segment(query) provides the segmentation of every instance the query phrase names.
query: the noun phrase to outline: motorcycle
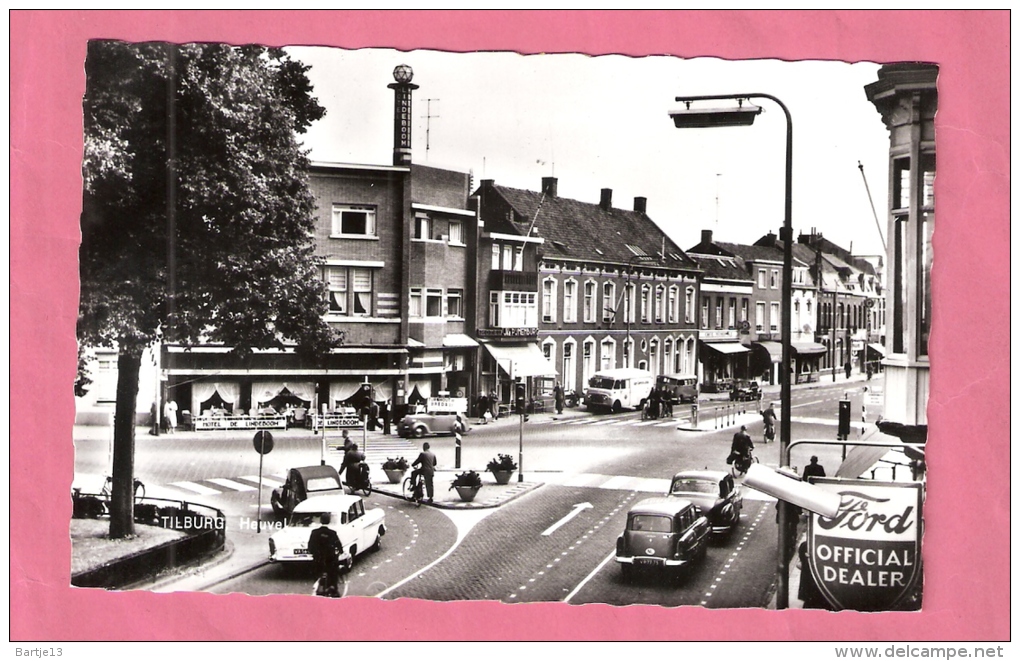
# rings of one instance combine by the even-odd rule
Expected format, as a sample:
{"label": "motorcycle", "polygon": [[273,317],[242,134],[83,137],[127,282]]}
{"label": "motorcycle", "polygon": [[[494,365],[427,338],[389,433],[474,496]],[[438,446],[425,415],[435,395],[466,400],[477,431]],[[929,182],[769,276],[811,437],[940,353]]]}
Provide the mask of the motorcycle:
{"label": "motorcycle", "polygon": [[372,489],[372,485],[370,477],[370,469],[367,463],[361,462],[347,468],[345,487],[353,494],[360,491],[366,496],[370,495]]}

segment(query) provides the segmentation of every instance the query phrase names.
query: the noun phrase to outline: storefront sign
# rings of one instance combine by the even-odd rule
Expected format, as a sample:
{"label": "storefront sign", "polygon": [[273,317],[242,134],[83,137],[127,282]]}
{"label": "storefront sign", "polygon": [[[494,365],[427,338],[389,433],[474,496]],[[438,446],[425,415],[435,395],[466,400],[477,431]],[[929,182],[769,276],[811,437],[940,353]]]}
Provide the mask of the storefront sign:
{"label": "storefront sign", "polygon": [[903,483],[816,478],[815,483],[818,487],[840,494],[840,511],[832,518],[812,514],[808,534],[810,571],[819,589],[834,608],[861,611],[887,611],[906,596],[920,576],[923,497],[921,483]]}
{"label": "storefront sign", "polygon": [[478,337],[536,337],[538,334],[538,329],[534,327],[518,327],[514,328],[479,328],[475,330]]}
{"label": "storefront sign", "polygon": [[427,399],[427,411],[431,413],[440,412],[453,412],[466,414],[467,410],[467,399],[458,397],[451,398],[449,397],[436,397]]}

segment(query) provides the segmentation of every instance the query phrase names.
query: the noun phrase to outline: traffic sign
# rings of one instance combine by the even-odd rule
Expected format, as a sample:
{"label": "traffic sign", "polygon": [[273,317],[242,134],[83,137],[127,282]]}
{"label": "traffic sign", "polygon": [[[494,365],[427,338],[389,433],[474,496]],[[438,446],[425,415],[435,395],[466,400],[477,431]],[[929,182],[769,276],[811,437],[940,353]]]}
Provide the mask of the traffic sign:
{"label": "traffic sign", "polygon": [[269,431],[261,430],[255,433],[253,441],[254,448],[258,453],[263,455],[271,452],[274,446],[273,436]]}

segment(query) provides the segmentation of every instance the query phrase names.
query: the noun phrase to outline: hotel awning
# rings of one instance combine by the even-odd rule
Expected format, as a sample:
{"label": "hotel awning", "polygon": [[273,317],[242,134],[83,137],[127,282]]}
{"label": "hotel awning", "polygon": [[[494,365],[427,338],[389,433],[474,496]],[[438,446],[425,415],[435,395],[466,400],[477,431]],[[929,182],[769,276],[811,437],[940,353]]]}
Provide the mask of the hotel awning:
{"label": "hotel awning", "polygon": [[743,353],[749,352],[749,349],[745,346],[739,343],[715,343],[701,341],[704,346],[717,352],[724,355]]}
{"label": "hotel awning", "polygon": [[885,356],[885,348],[882,344],[872,343],[867,345],[869,349],[877,353],[882,356]]}
{"label": "hotel awning", "polygon": [[524,345],[508,346],[488,344],[483,345],[504,372],[512,378],[520,377],[522,378],[536,376],[553,376],[557,374],[555,367],[547,360],[544,354],[537,344],[531,343]]}
{"label": "hotel awning", "polygon": [[771,341],[752,342],[753,346],[756,346],[766,350],[770,357],[772,363],[780,363],[782,360],[782,343]]}
{"label": "hotel awning", "polygon": [[825,345],[819,343],[807,342],[802,343],[791,343],[791,347],[799,356],[816,355],[821,355],[826,353],[827,349]]}
{"label": "hotel awning", "polygon": [[454,348],[477,347],[479,343],[472,338],[464,334],[446,334],[443,338],[443,346],[447,348]]}

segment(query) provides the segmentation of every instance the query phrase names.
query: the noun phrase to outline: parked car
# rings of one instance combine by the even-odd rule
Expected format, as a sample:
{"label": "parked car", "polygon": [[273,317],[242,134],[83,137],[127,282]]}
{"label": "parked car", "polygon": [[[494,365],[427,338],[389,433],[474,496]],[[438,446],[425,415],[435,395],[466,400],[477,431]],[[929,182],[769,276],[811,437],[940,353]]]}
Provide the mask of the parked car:
{"label": "parked car", "polygon": [[317,465],[290,469],[284,483],[281,487],[274,489],[271,495],[271,504],[277,516],[285,518],[289,517],[297,505],[310,497],[345,493],[340,481],[340,477],[336,469],[330,465],[321,466]]}
{"label": "parked car", "polygon": [[286,526],[269,537],[269,558],[271,562],[312,562],[312,557],[308,550],[308,541],[312,530],[320,526],[322,513],[329,512],[331,520],[327,525],[337,533],[343,548],[341,563],[353,563],[354,559],[369,549],[376,550],[380,548],[382,537],[386,534],[385,514],[382,508],[365,509],[362,497],[353,495],[326,495],[310,497],[298,504],[294,509]]}
{"label": "parked car", "polygon": [[404,416],[398,424],[398,434],[404,438],[412,437],[421,438],[427,435],[440,434],[453,434],[456,430],[465,433],[471,429],[466,417],[453,412],[436,412],[432,413],[417,413]]}
{"label": "parked car", "polygon": [[673,404],[694,403],[698,402],[699,392],[698,379],[696,375],[688,374],[661,374],[656,377],[656,387],[668,393]]}
{"label": "parked car", "polygon": [[757,381],[751,380],[738,380],[734,382],[733,387],[729,394],[730,400],[737,401],[760,401],[762,398],[762,392]]}
{"label": "parked car", "polygon": [[692,470],[679,472],[672,479],[668,497],[684,499],[693,503],[708,520],[713,533],[722,534],[732,531],[739,523],[742,506],[742,494],[739,486],[735,484],[730,472],[710,470]]}
{"label": "parked car", "polygon": [[626,529],[618,538],[615,557],[625,578],[632,576],[635,570],[642,568],[656,569],[678,573],[705,556],[710,532],[709,522],[691,501],[672,497],[654,497],[641,500],[632,507],[627,516]]}

